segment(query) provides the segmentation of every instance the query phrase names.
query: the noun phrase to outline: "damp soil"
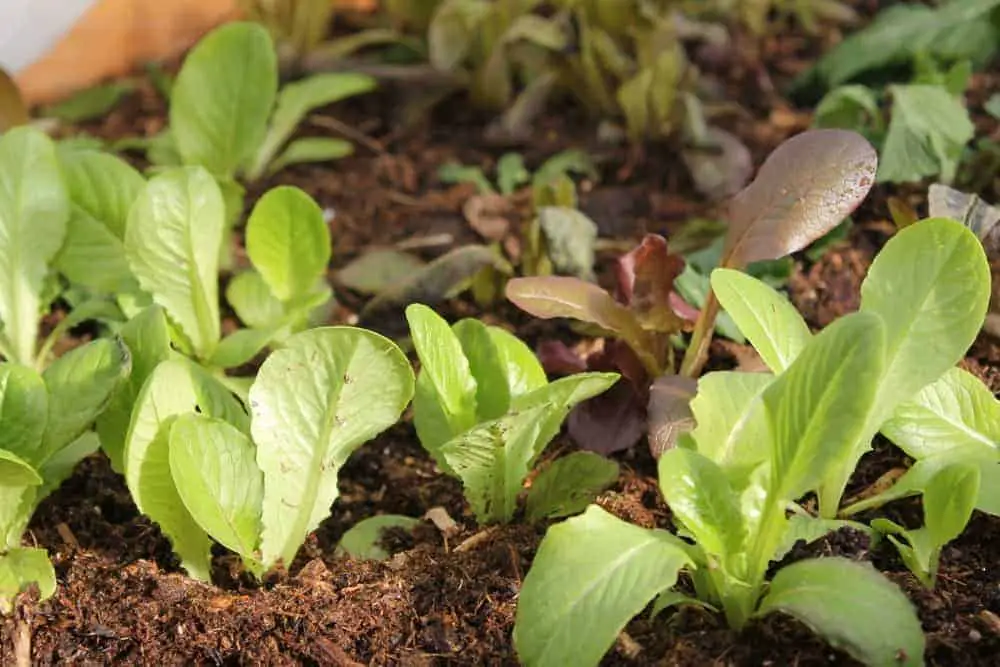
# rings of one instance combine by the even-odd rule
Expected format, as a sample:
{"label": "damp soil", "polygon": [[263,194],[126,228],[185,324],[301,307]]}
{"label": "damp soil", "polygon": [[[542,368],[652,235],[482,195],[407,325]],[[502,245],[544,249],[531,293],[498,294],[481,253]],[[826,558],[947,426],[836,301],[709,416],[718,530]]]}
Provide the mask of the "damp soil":
{"label": "damp soil", "polygon": [[[138,513],[122,480],[100,454],[90,457],[35,513],[26,540],[49,551],[60,584],[54,597],[40,604],[28,593],[0,626],[0,664],[231,665],[516,665],[511,636],[519,587],[545,531],[545,524],[479,528],[462,496],[461,484],[439,473],[418,444],[411,424],[406,420],[359,449],[340,473],[340,495],[330,516],[308,540],[291,566],[256,583],[242,572],[238,560],[220,548],[215,555],[212,585],[187,579],[157,526]],[[484,139],[485,118],[469,112],[460,99],[444,104],[418,125],[402,128],[391,112],[405,100],[405,92],[392,89],[337,110],[336,124],[349,126],[359,147],[355,155],[329,165],[292,167],[250,190],[247,204],[273,184],[297,184],[333,213],[334,271],[370,247],[402,243],[428,258],[477,239],[461,216],[470,188],[440,184],[435,170],[449,159],[490,166],[508,147]],[[944,550],[936,589],[924,590],[891,551],[871,547],[864,535],[845,531],[792,551],[788,558],[836,555],[873,563],[906,591],[917,606],[926,634],[929,665],[994,665],[1000,652],[1000,520],[977,513],[964,534]],[[601,180],[581,186],[581,207],[598,222],[601,237],[629,242],[648,232],[671,234],[684,219],[714,215],[716,207],[698,197],[673,145],[650,145],[640,154],[597,143],[591,121],[572,110],[557,109],[539,120],[530,142],[518,146],[531,166],[557,150],[572,147],[589,150],[600,162]],[[644,614],[629,624],[603,662],[607,665],[855,665],[786,616],[773,616],[732,633],[716,614],[685,607],[651,621]],[[718,81],[736,103],[734,113],[719,122],[746,142],[757,163],[783,139],[809,126],[809,111],[793,107],[776,91],[815,57],[816,41],[794,35],[741,49]],[[856,214],[849,236],[816,262],[798,257],[787,291],[810,325],[817,329],[858,308],[860,284],[873,257],[892,232],[885,198],[892,193],[926,209],[918,193],[877,187]],[[642,446],[616,456],[623,469],[617,484],[598,499],[603,508],[637,525],[670,528],[670,514],[657,492],[654,462]],[[428,520],[412,533],[393,532],[385,541],[393,557],[383,562],[359,562],[336,556],[339,537],[359,520],[384,512],[420,517],[436,507],[456,523],[444,532]],[[105,139],[156,134],[164,125],[164,105],[149,84],[141,80],[139,90],[103,119],[78,128]],[[441,305],[447,315],[477,315],[511,328],[531,343],[545,336],[574,337],[567,330],[534,321],[501,304],[486,314],[461,299]],[[909,464],[902,453],[881,440],[861,463],[848,494],[860,493],[889,471]],[[982,336],[962,364],[1000,393],[1000,343]],[[712,348],[712,368],[733,367],[746,357],[747,349],[717,341]],[[350,322],[364,303],[363,296],[340,289],[333,322]],[[968,100],[978,105],[1000,87],[1000,76],[979,75]],[[919,503],[907,501],[888,508],[897,522],[920,522]],[[997,136],[997,124],[977,114],[979,134]],[[329,121],[315,120],[303,128],[305,134],[328,132]],[[545,456],[571,450],[575,445],[560,436]],[[840,37],[834,30],[820,40],[827,45]],[[879,3],[860,3],[869,12]]]}

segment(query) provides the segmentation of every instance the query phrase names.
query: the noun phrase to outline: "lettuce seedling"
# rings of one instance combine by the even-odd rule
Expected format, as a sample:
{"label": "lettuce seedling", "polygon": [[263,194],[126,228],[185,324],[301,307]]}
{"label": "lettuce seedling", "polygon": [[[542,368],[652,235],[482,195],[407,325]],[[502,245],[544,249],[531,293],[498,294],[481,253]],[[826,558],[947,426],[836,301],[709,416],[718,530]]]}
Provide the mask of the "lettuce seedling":
{"label": "lettuce seedling", "polygon": [[14,597],[29,584],[37,582],[43,600],[55,590],[55,575],[44,549],[21,546],[23,534],[38,504],[69,477],[78,462],[98,449],[98,441],[89,427],[107,405],[118,387],[128,378],[131,365],[129,351],[120,339],[101,339],[73,349],[56,360],[41,373],[27,366],[11,362],[0,362],[0,483],[0,612],[8,614]]}
{"label": "lettuce seedling", "polygon": [[302,325],[311,310],[330,300],[330,287],[320,283],[330,256],[329,232],[318,206],[304,192],[292,187],[278,187],[266,193],[254,207],[247,229],[247,250],[256,270],[235,277],[227,293],[241,318],[252,327],[221,338],[218,288],[219,254],[225,235],[225,212],[222,192],[209,172],[199,166],[168,169],[150,180],[131,207],[124,239],[125,258],[142,289],[165,310],[175,328],[175,340],[182,352],[211,368],[232,368],[247,362],[268,344]]}
{"label": "lettuce seedling", "polygon": [[245,231],[245,247],[253,268],[234,277],[227,287],[226,298],[242,321],[254,330],[273,331],[272,340],[278,340],[290,333],[301,330],[309,322],[310,314],[327,304],[332,297],[332,291],[325,278],[332,251],[330,233],[322,211],[315,201],[300,189],[289,186],[279,186],[269,191],[260,198],[251,213]]}
{"label": "lettuce seedling", "polygon": [[[973,233],[956,221],[940,218],[920,221],[901,230],[887,243],[875,259],[861,288],[861,312],[876,314],[885,322],[888,341],[880,364],[879,389],[867,410],[866,425],[850,448],[841,450],[839,456],[830,460],[816,487],[822,516],[831,520],[837,513],[845,486],[859,459],[868,450],[875,434],[889,421],[897,432],[903,428],[897,417],[907,423],[908,402],[922,390],[954,395],[947,376],[975,339],[983,321],[989,296],[990,273],[983,249]],[[812,338],[807,325],[787,299],[762,282],[731,269],[717,269],[712,275],[713,287],[719,300],[772,372],[780,373],[793,364]],[[767,438],[763,433],[764,414],[759,399],[773,381],[769,374],[713,373],[703,378],[691,407],[696,412],[703,405],[725,406],[726,418],[717,417],[710,423],[699,422],[698,428],[717,431],[719,446],[712,456],[717,464],[754,469],[768,454],[756,444]],[[650,424],[650,432],[657,432],[663,424]],[[665,401],[676,400],[671,395],[661,394]]]}
{"label": "lettuce seedling", "polygon": [[[668,531],[633,527],[596,506],[548,530],[521,589],[513,638],[521,660],[528,665],[596,665],[624,626],[652,600],[672,588],[681,569],[689,571],[699,602],[723,611],[730,626],[741,630],[750,620],[778,611],[794,616],[835,645],[866,664],[923,664],[924,639],[915,610],[900,589],[869,566],[842,558],[803,560],[779,569],[771,582],[766,581],[771,562],[779,560],[801,534],[802,524],[785,517],[795,500],[817,485],[828,465],[849,452],[866,426],[871,404],[875,401],[885,357],[886,325],[873,313],[855,313],[841,318],[805,344],[798,357],[765,388],[759,398],[765,420],[760,439],[748,444],[761,454],[761,463],[747,468],[716,463],[719,412],[726,404],[692,404],[700,430],[690,433],[686,445],[666,451],[659,460],[659,484],[684,540]],[[672,592],[659,600],[656,609],[687,599]]]}
{"label": "lettuce seedling", "polygon": [[485,325],[475,319],[464,319],[452,326],[426,306],[414,303],[405,310],[413,342],[421,364],[414,396],[414,424],[421,443],[443,472],[462,480],[469,503],[481,523],[511,522],[523,483],[544,447],[557,435],[564,419],[575,404],[609,389],[620,377],[613,373],[583,373],[549,383],[540,364],[528,347],[506,330]]}
{"label": "lettuce seedling", "polygon": [[[947,466],[935,474],[923,492],[923,503],[925,526],[915,530],[908,530],[887,519],[879,518],[872,521],[872,527],[887,537],[898,550],[904,562],[914,575],[928,588],[933,589],[935,585],[939,559],[942,548],[962,533],[971,517],[979,493],[980,473],[978,466],[967,462],[958,462]],[[905,538],[905,543],[897,537]]]}
{"label": "lettuce seedling", "polygon": [[325,73],[312,76],[279,88],[277,61],[273,40],[266,29],[256,23],[232,22],[215,29],[200,41],[188,54],[172,88],[169,113],[169,129],[149,158],[158,166],[197,165],[207,168],[227,192],[240,193],[237,178],[255,181],[291,164],[331,160],[343,157],[353,151],[353,145],[342,139],[310,137],[289,141],[297,126],[311,110],[375,89],[374,78],[351,73]]}
{"label": "lettuce seedling", "polygon": [[137,395],[122,459],[126,481],[138,508],[162,528],[190,576],[207,581],[210,576],[210,550],[212,538],[240,555],[249,570],[257,575],[279,564],[289,567],[304,539],[327,515],[338,494],[337,473],[352,452],[397,421],[413,395],[413,372],[405,356],[393,342],[370,331],[348,327],[323,327],[291,335],[264,362],[249,392],[249,412],[221,383],[188,359],[172,358],[157,364]]}
{"label": "lettuce seedling", "polygon": [[[583,448],[607,453],[630,447],[641,437],[645,426],[645,411],[652,379],[674,370],[672,337],[688,327],[692,309],[674,292],[673,283],[684,268],[684,260],[670,252],[664,237],[650,234],[634,249],[618,260],[617,293],[613,296],[593,283],[576,278],[557,276],[514,278],[507,284],[506,297],[522,310],[541,318],[571,318],[596,328],[597,333],[616,340],[606,344],[603,353],[589,356],[585,365],[592,370],[618,370],[629,380],[581,405],[570,417],[570,434]],[[559,346],[562,357],[572,353]]]}

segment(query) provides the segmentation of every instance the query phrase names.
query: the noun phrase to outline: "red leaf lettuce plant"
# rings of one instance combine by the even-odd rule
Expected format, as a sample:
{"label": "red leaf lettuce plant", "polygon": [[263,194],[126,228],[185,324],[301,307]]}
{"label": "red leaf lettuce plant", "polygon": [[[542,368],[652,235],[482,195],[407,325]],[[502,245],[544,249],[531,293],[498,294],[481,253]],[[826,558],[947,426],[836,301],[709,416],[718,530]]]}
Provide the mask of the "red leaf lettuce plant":
{"label": "red leaf lettuce plant", "polygon": [[[570,419],[571,434],[586,448],[609,452],[629,447],[644,433],[645,402],[633,400],[647,397],[651,380],[676,371],[671,337],[686,329],[685,318],[691,311],[672,290],[673,282],[683,269],[683,261],[669,254],[664,239],[648,235],[639,247],[620,261],[618,300],[592,283],[572,278],[556,277],[517,278],[508,283],[506,295],[515,305],[537,317],[581,319],[615,340],[592,365],[617,367],[631,380],[633,395],[627,395],[627,382],[597,400],[584,403]],[[787,140],[768,157],[752,183],[733,197],[728,206],[728,227],[719,268],[741,269],[753,262],[778,259],[802,249],[834,228],[858,206],[872,186],[877,165],[876,152],[860,134],[843,130],[811,130]],[[713,290],[695,320],[692,336],[678,373],[686,379],[673,381],[682,391],[692,391],[692,381],[703,368],[720,304]]]}

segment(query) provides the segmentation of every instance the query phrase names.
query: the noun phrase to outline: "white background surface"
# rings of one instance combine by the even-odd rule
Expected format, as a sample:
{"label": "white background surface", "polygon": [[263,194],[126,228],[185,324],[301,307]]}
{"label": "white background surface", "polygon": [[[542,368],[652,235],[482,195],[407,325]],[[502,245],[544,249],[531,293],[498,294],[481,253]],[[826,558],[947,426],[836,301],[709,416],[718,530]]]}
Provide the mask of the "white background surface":
{"label": "white background surface", "polygon": [[96,0],[0,0],[0,66],[13,74],[33,63],[47,53]]}

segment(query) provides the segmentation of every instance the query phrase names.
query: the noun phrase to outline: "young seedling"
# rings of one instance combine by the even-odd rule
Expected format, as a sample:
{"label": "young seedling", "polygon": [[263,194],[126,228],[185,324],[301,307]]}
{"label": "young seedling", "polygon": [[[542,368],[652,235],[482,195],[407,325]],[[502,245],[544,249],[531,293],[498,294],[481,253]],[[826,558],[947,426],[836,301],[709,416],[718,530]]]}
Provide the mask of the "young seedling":
{"label": "young seedling", "polygon": [[156,366],[139,391],[125,444],[123,464],[126,481],[138,508],[161,526],[191,577],[210,579],[210,550],[212,538],[240,555],[250,572],[258,575],[280,564],[289,567],[305,537],[327,516],[338,494],[337,473],[352,452],[397,421],[413,395],[413,372],[405,356],[393,342],[369,331],[348,327],[323,327],[292,335],[264,362],[249,392],[249,413],[221,383],[191,361],[181,358],[169,359]]}
{"label": "young seedling", "polygon": [[[971,517],[979,493],[980,471],[977,465],[966,462],[951,463],[935,474],[923,492],[923,503],[925,526],[915,530],[908,530],[887,519],[879,518],[872,521],[872,527],[886,536],[897,549],[909,569],[927,588],[934,589],[941,549],[962,533]],[[905,543],[898,538],[905,538]]]}
{"label": "young seedling", "polygon": [[[446,321],[425,305],[413,304],[405,310],[412,338],[421,364],[414,397],[414,423],[422,446],[430,453],[442,471],[463,481],[467,498],[481,524],[512,521],[523,483],[545,446],[557,435],[564,419],[575,404],[609,389],[620,377],[613,373],[583,373],[550,383],[532,351],[513,335],[497,327],[489,327],[474,319],[463,319],[450,328]],[[560,500],[530,501],[548,507]],[[574,485],[564,484],[569,492]]]}
{"label": "young seedling", "polygon": [[301,326],[313,309],[329,300],[332,291],[322,281],[331,252],[329,232],[318,206],[304,192],[292,187],[278,187],[266,193],[255,206],[247,226],[247,251],[255,268],[235,278],[226,293],[240,317],[254,328],[240,330],[226,337],[221,338],[218,289],[219,253],[225,234],[225,210],[222,193],[209,172],[200,167],[180,167],[164,171],[150,180],[131,208],[124,240],[125,257],[141,288],[165,310],[176,330],[176,343],[184,353],[210,368],[231,368],[243,364],[272,342]]}
{"label": "young seedling", "polygon": [[[753,182],[730,200],[728,221],[729,225],[719,267],[739,270],[752,262],[777,259],[798,251],[830,231],[858,206],[873,185],[878,158],[871,145],[860,134],[844,130],[811,130],[785,141],[765,161]],[[695,378],[705,363],[719,304],[714,289],[709,295],[696,323],[680,372],[686,377]]]}
{"label": "young seedling", "polygon": [[0,613],[9,613],[13,598],[29,584],[36,583],[44,600],[55,590],[55,575],[44,549],[21,546],[24,532],[38,504],[71,475],[77,463],[97,450],[98,442],[90,427],[109,402],[116,389],[128,378],[131,365],[129,351],[119,339],[101,339],[74,349],[57,359],[41,373],[30,367],[11,362],[0,363],[0,458]]}
{"label": "young seedling", "polygon": [[[687,445],[666,451],[659,460],[660,488],[688,542],[666,531],[634,527],[595,506],[549,530],[524,581],[519,600],[513,639],[525,665],[596,665],[628,621],[659,595],[671,590],[681,569],[689,571],[699,601],[711,608],[721,608],[730,626],[740,630],[752,619],[779,611],[796,617],[832,643],[868,665],[922,665],[925,640],[915,610],[900,589],[869,566],[842,558],[804,560],[781,568],[769,583],[768,570],[801,535],[802,525],[786,517],[795,500],[817,485],[830,463],[850,452],[865,426],[883,371],[887,326],[872,312],[845,316],[806,343],[795,360],[758,395],[765,426],[754,441],[740,438],[736,452],[752,447],[760,461],[748,466],[716,463],[722,433],[716,425],[731,408],[726,402],[691,404],[699,429],[688,435]],[[682,595],[670,592],[658,601],[656,609],[686,601]]]}
{"label": "young seedling", "polygon": [[[839,456],[830,459],[813,490],[818,492],[821,516],[831,520],[837,513],[849,476],[879,430],[887,425],[889,437],[915,429],[909,438],[929,437],[945,418],[927,420],[907,401],[934,402],[934,396],[953,396],[944,401],[962,409],[945,408],[947,415],[966,410],[974,395],[961,399],[953,368],[973,342],[981,326],[989,296],[989,269],[983,250],[974,234],[956,221],[945,219],[926,219],[905,228],[892,237],[874,261],[862,286],[861,311],[879,316],[884,321],[888,343],[884,350],[876,397],[866,409],[865,426],[850,447],[840,450]],[[773,373],[782,373],[794,363],[812,338],[807,325],[787,299],[763,283],[732,269],[717,269],[712,276],[713,287],[721,303]],[[690,404],[692,411],[706,410],[705,405],[727,406],[712,422],[699,421],[698,429],[716,432],[712,458],[717,465],[753,470],[768,454],[758,444],[766,439],[760,398],[774,380],[770,374],[710,373],[699,382],[698,394]],[[667,409],[671,402],[687,400],[667,394],[656,394],[666,405],[651,407],[650,414],[678,415],[679,411]],[[652,423],[649,431],[658,433],[666,424]],[[921,400],[920,392],[931,392]]]}
{"label": "young seedling", "polygon": [[326,137],[306,137],[289,141],[299,123],[313,110],[346,98],[371,91],[376,85],[371,77],[350,73],[325,73],[312,76],[279,88],[277,61],[274,44],[267,30],[258,24],[246,22],[232,22],[215,29],[200,41],[188,54],[171,90],[168,128],[149,148],[146,155],[156,167],[203,166],[218,180],[226,197],[227,222],[234,223],[242,209],[243,188],[238,181],[256,181],[291,164],[334,160],[353,153],[353,145],[346,140]]}
{"label": "young seedling", "polygon": [[[571,318],[596,328],[597,333],[616,340],[606,344],[604,354],[587,359],[587,366],[595,370],[620,370],[629,381],[584,404],[574,412],[570,422],[570,433],[584,448],[606,453],[630,447],[641,437],[645,426],[645,409],[652,379],[674,370],[672,337],[687,328],[692,311],[673,290],[673,283],[684,267],[683,260],[669,252],[665,238],[648,234],[638,246],[619,260],[617,295],[613,296],[593,283],[576,278],[559,276],[516,278],[507,283],[506,294],[508,299],[526,312],[541,318]],[[609,428],[601,424],[609,424],[612,416],[615,420]]]}

